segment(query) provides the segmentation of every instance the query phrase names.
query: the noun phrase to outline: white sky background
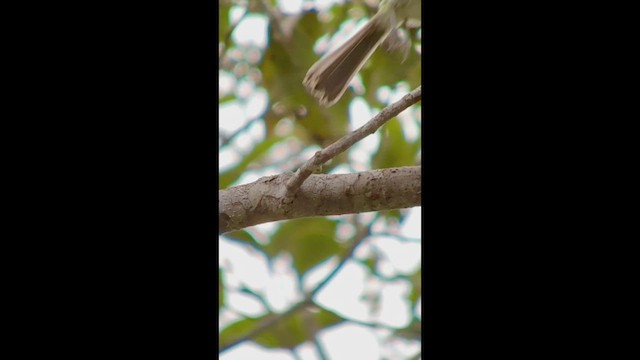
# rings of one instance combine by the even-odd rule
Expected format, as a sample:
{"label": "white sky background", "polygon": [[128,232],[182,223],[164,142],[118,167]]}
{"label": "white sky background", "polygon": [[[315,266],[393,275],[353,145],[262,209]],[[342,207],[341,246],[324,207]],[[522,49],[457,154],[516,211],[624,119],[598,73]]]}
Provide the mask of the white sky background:
{"label": "white sky background", "polygon": [[[317,295],[316,301],[324,307],[350,319],[379,323],[389,327],[400,328],[408,325],[413,310],[406,299],[412,285],[399,280],[381,283],[365,276],[368,271],[360,264],[350,260],[341,270]],[[230,288],[245,285],[263,296],[274,311],[282,312],[302,299],[297,289],[295,276],[290,270],[291,259],[286,256],[278,257],[271,272],[268,268],[264,256],[247,247],[239,245],[221,236],[219,264],[224,269],[225,285]],[[219,153],[220,172],[231,167],[265,137],[264,123],[259,118],[269,103],[266,91],[249,83],[239,84],[232,74],[220,72],[220,93],[234,91],[239,100],[228,101],[220,105],[220,133],[229,135],[246,126],[246,130]],[[402,359],[413,355],[421,349],[419,343],[393,340],[391,344],[385,344],[390,334],[389,330],[348,323],[326,329],[319,333],[319,340],[330,360],[371,360],[383,358]],[[372,236],[357,249],[355,256],[363,258],[372,251],[378,250],[385,254],[379,265],[380,274],[391,277],[398,274],[411,274],[421,266],[421,207],[408,209],[406,218],[396,233],[405,239],[387,236]],[[220,315],[220,328],[224,327],[245,316],[261,316],[267,312],[262,303],[247,295],[227,290],[224,308]],[[267,45],[267,20],[262,16],[252,15],[244,18],[232,35],[235,43],[252,44],[262,49]],[[271,359],[296,360],[289,351],[264,348],[252,342],[245,342],[223,353],[219,358],[223,360]],[[364,139],[349,150],[349,156],[354,168],[342,168],[335,171],[344,173],[370,170],[371,153],[379,146],[380,136],[377,132]],[[360,127],[381,109],[371,109],[364,99],[356,97],[349,106],[350,130]],[[286,158],[297,148],[302,161],[309,159],[318,148],[304,149],[293,140],[279,148],[275,146],[271,154],[274,158]],[[419,130],[414,119],[420,116],[418,111],[409,109],[398,117],[407,138],[413,141],[418,135]],[[336,260],[330,260],[313,269],[303,278],[303,286],[308,289],[322,279],[336,264]],[[263,168],[258,171],[247,171],[235,185],[251,182],[263,176],[276,174],[291,169],[290,162],[279,168]],[[410,91],[401,83],[396,89],[384,88],[378,90],[377,96],[386,102],[394,102]],[[246,229],[260,241],[272,233],[277,225],[271,222]],[[315,360],[319,358],[313,345],[305,342],[295,350],[299,360]],[[278,8],[289,15],[302,11],[303,0],[278,1]],[[373,311],[362,296],[370,296],[372,292],[380,296],[379,310]],[[321,10],[345,1],[315,0],[315,7]],[[285,136],[291,129],[291,123],[284,119],[276,128]],[[349,237],[350,228],[338,225],[336,238]],[[388,230],[383,222],[379,221],[373,227],[373,233]],[[232,23],[240,18],[243,13],[239,10],[230,14]],[[359,215],[373,217],[372,213]]]}

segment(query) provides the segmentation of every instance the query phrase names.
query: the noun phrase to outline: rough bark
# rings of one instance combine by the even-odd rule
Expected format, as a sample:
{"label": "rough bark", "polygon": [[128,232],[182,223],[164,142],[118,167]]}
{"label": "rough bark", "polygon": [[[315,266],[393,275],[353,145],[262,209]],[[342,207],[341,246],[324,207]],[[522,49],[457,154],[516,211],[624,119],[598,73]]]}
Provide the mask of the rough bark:
{"label": "rough bark", "polygon": [[290,173],[264,177],[252,183],[219,190],[219,234],[263,223],[288,219],[316,216],[336,215],[414,207],[421,205],[421,166],[410,167],[390,168],[352,174],[312,175],[305,181],[293,197],[286,196],[286,182],[294,175]]}

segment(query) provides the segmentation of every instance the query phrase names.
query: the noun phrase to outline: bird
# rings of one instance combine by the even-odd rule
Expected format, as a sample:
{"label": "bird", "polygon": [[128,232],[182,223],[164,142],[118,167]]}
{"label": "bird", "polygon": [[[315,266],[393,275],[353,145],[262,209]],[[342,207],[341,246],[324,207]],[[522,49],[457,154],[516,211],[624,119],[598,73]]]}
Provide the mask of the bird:
{"label": "bird", "polygon": [[329,107],[335,104],[343,95],[352,79],[364,65],[376,49],[394,29],[400,26],[408,19],[421,19],[421,0],[382,0],[379,5],[377,13],[368,21],[366,25],[335,50],[328,53],[311,66],[304,78],[303,85],[310,94],[324,107]]}

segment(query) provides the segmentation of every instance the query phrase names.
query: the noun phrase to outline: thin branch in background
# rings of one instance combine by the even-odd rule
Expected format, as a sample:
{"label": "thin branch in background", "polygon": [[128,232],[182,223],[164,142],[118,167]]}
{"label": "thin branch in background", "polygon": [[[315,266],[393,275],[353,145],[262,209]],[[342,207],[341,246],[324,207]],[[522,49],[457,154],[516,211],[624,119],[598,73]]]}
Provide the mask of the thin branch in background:
{"label": "thin branch in background", "polygon": [[[272,316],[267,316],[250,331],[225,345],[219,349],[219,354],[235,346],[256,336],[269,328],[278,322],[283,320],[308,306],[314,305],[313,298],[318,292],[328,284],[331,279],[335,276],[348,260],[352,258],[355,251],[362,242],[371,235],[371,226],[379,215],[377,213],[376,216],[366,227],[361,227],[353,238],[351,246],[344,252],[339,262],[329,274],[309,292],[305,296],[303,300],[295,305],[285,312],[279,315],[272,314]],[[381,324],[365,322],[357,320],[349,319],[348,321],[365,326],[376,328],[385,328],[391,330],[396,330],[398,329]]]}
{"label": "thin branch in background", "polygon": [[269,20],[269,24],[270,32],[273,40],[282,46],[282,49],[287,56],[289,61],[296,67],[304,66],[301,62],[300,57],[295,55],[293,43],[292,43],[294,31],[298,31],[295,25],[301,19],[302,15],[289,15],[281,13],[280,11],[270,4],[268,0],[259,0],[259,4],[264,12],[266,13]]}
{"label": "thin branch in background", "polygon": [[279,41],[285,39],[285,33],[283,27],[282,29],[283,18],[282,14],[281,14],[272,7],[268,0],[260,0],[260,4],[262,8],[266,13],[270,23],[274,27],[275,33],[279,37]]}
{"label": "thin branch in background", "polygon": [[264,306],[267,310],[271,311],[271,307],[262,295],[258,294],[252,290],[244,286],[243,286],[239,289],[238,293],[244,294],[253,298]]}
{"label": "thin branch in background", "polygon": [[245,11],[237,21],[232,24],[231,25],[226,33],[223,42],[224,40],[225,47],[227,47],[227,45],[230,41],[231,36],[233,32],[237,27],[245,18],[249,13],[248,9],[245,9]]}
{"label": "thin branch in background", "polygon": [[268,316],[258,323],[255,327],[245,334],[219,348],[219,354],[239,344],[252,338],[261,333],[278,322],[296,313],[300,310],[308,306],[313,305],[313,296],[319,291],[333,278],[346,262],[353,254],[355,250],[370,233],[370,226],[373,221],[368,226],[364,227],[354,236],[353,243],[344,253],[341,257],[341,261],[336,266],[327,277],[313,288],[310,292],[306,294],[303,300],[295,305],[285,312],[279,315]]}
{"label": "thin branch in background", "polygon": [[301,309],[307,306],[312,304],[310,300],[306,299],[301,302],[295,305],[285,312],[278,315],[274,314],[266,317],[247,333],[226,344],[219,349],[219,354],[243,342],[248,340],[261,333],[276,323],[294,314]]}
{"label": "thin branch in background", "polygon": [[320,359],[321,360],[329,360],[329,358],[323,348],[317,337],[314,337],[313,342],[315,348]]}
{"label": "thin branch in background", "polygon": [[263,117],[262,116],[258,116],[246,122],[243,126],[227,137],[223,139],[220,145],[219,144],[219,149],[221,149],[226,146],[230,144],[238,135],[244,132],[249,129],[252,125],[259,121],[263,119]]}
{"label": "thin branch in background", "polygon": [[[370,233],[370,227],[368,226],[360,229],[358,233],[354,237],[353,243],[342,256],[340,261],[328,276],[315,287],[308,295],[310,298],[317,294],[340,270],[348,260],[352,257],[355,250]],[[376,221],[375,220],[371,222],[371,224]]]}
{"label": "thin branch in background", "polygon": [[295,350],[296,349],[290,349],[290,353],[294,359],[295,360],[303,360],[297,353]]}
{"label": "thin branch in background", "polygon": [[222,50],[220,64],[224,64],[226,62],[227,56],[227,51],[225,51],[229,48],[230,40],[232,34],[237,27],[245,18],[249,13],[249,9],[245,8],[245,11],[237,21],[230,25],[230,26],[225,35],[224,39],[222,43],[224,47]]}
{"label": "thin branch in background", "polygon": [[393,238],[401,242],[414,243],[422,243],[422,240],[419,238],[410,237],[398,234],[394,234],[389,232],[375,232],[370,235],[372,236],[376,236]]}
{"label": "thin branch in background", "polygon": [[323,164],[349,148],[357,142],[374,133],[380,127],[407,108],[421,100],[421,85],[398,101],[386,107],[363,126],[348,134],[326,148],[318,152],[297,171],[289,180],[286,184],[287,196],[292,197],[303,183],[313,172],[317,168]]}
{"label": "thin branch in background", "polygon": [[[268,0],[260,0],[260,5],[262,9],[267,14],[270,24],[274,29],[274,39],[283,45],[289,45],[291,42],[293,32],[295,29],[295,25],[301,16],[300,14],[294,15],[285,15],[270,4]],[[290,56],[293,55],[290,46],[285,47]]]}

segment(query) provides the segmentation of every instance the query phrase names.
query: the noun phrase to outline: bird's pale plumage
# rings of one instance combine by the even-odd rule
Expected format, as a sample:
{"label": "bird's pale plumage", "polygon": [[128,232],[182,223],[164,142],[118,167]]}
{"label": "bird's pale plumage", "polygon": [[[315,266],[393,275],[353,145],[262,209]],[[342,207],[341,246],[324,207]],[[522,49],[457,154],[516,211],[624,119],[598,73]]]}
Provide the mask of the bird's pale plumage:
{"label": "bird's pale plumage", "polygon": [[308,71],[303,81],[304,87],[319,101],[322,106],[329,107],[336,103],[343,95],[352,79],[364,65],[375,50],[395,28],[408,18],[421,18],[421,0],[384,0],[380,3],[378,11],[371,20],[345,43],[335,50],[327,54],[315,63]]}

